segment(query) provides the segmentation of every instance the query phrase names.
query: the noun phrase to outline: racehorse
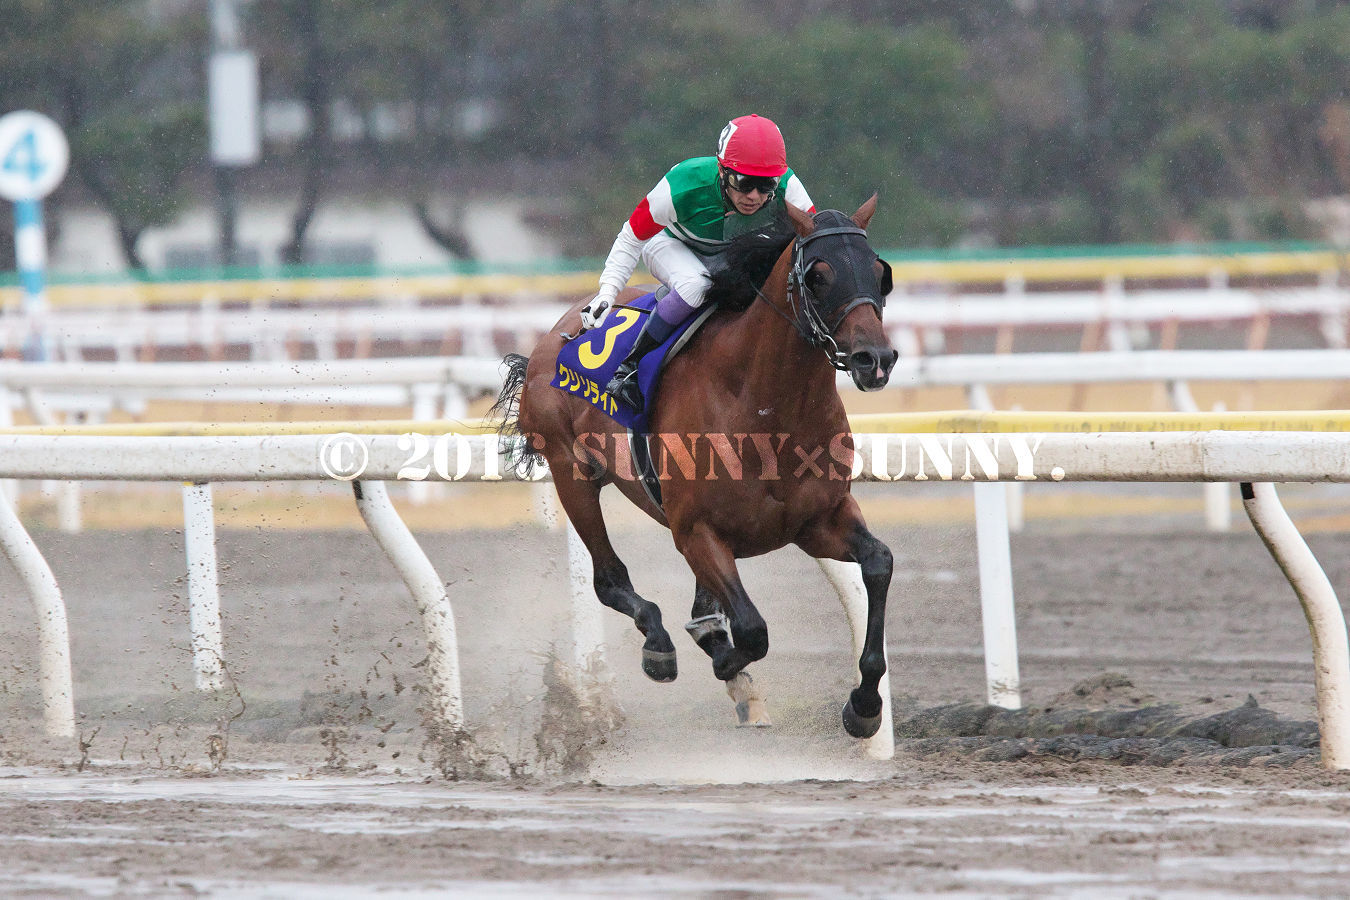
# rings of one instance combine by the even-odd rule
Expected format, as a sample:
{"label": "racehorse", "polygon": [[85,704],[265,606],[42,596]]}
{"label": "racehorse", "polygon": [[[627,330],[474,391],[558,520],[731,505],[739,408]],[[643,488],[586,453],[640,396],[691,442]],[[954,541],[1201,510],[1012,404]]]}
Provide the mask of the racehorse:
{"label": "racehorse", "polygon": [[[871,533],[850,490],[853,450],[848,420],[836,386],[835,370],[847,371],[864,392],[884,387],[897,356],[882,327],[883,300],[891,287],[890,268],[868,244],[865,231],[877,206],[874,194],[852,217],[831,209],[811,215],[792,206],[778,228],[743,235],[731,243],[707,296],[717,308],[686,348],[667,361],[649,418],[654,460],[660,459],[660,507],[633,476],[626,431],[595,406],[550,384],[566,332],[577,332],[586,298],[574,305],[529,356],[507,355],[507,379],[493,411],[502,418],[501,432],[526,437],[525,454],[547,459],[561,506],[592,556],[595,594],[602,604],[630,616],[644,637],[642,668],[655,681],[671,681],[677,673],[675,648],[656,605],[639,595],[607,535],[599,498],[601,487],[611,483],[656,521],[666,526],[697,580],[689,633],[712,660],[714,674],[739,701],[749,680],[745,667],[768,653],[768,627],[743,587],[735,561],[795,544],[812,557],[859,563],[867,596],[866,625],[858,667],[861,678],[842,709],[844,728],[853,737],[872,737],[883,719],[879,683],[885,672],[884,615],[893,565],[891,550]],[[616,311],[642,292],[629,287],[619,296]],[[700,474],[700,447],[707,446],[707,470]]]}

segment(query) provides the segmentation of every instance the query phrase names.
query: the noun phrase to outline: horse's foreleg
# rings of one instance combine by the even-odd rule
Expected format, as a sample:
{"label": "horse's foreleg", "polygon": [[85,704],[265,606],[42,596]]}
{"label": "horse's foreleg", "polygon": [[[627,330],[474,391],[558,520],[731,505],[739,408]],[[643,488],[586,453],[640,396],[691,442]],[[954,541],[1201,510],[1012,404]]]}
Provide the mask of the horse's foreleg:
{"label": "horse's foreleg", "polygon": [[700,618],[719,613],[727,618],[727,626],[707,627],[691,633],[713,660],[714,675],[720,680],[730,681],[749,664],[764,657],[768,650],[767,625],[749,598],[740,579],[733,554],[723,541],[705,526],[700,525],[676,544],[693,571],[698,585],[695,603],[695,625]]}
{"label": "horse's foreleg", "polygon": [[[685,628],[698,645],[713,660],[715,672],[720,661],[734,649],[727,616],[718,610],[717,602],[711,591],[700,585],[696,588],[691,620]],[[763,696],[747,671],[742,670],[725,683],[728,694],[734,702],[739,727],[766,727],[772,725]]]}
{"label": "horse's foreleg", "polygon": [[893,571],[893,557],[888,547],[874,536],[859,522],[849,541],[853,557],[860,565],[868,597],[866,630],[859,665],[861,683],[852,693],[842,713],[846,731],[854,737],[869,738],[876,733],[881,723],[882,701],[878,686],[886,670],[885,643],[885,611],[889,586]]}
{"label": "horse's foreleg", "polygon": [[[858,658],[862,654],[866,635],[868,595],[858,564],[819,557],[817,562],[837,593],[846,614],[852,637],[853,652]],[[889,664],[887,661],[887,673],[882,675],[878,687],[882,700],[881,722],[878,732],[863,741],[867,756],[876,759],[893,759],[895,750],[894,725],[889,678]]]}
{"label": "horse's foreleg", "polygon": [[[676,649],[663,624],[659,607],[638,595],[634,589],[626,567],[616,554],[608,537],[599,500],[600,484],[588,480],[559,478],[554,482],[560,502],[589,553],[593,564],[593,583],[597,597],[603,605],[629,616],[645,638],[642,654],[642,668],[647,675],[658,682],[674,681],[677,675]],[[549,461],[555,472],[570,470],[570,463]]]}
{"label": "horse's foreleg", "polygon": [[867,596],[866,628],[859,662],[860,684],[851,693],[842,713],[845,729],[851,736],[865,738],[873,736],[880,728],[883,707],[879,684],[886,671],[885,642],[885,609],[893,568],[893,557],[888,547],[869,532],[854,501],[850,497],[827,528],[814,531],[798,544],[811,556],[859,563]]}

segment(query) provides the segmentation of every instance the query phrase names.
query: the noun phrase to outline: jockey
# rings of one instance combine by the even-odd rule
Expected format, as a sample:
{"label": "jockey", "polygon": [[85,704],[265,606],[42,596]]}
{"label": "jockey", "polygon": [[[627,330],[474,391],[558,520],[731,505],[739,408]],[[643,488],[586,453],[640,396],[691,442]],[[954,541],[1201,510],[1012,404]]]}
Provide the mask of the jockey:
{"label": "jockey", "polygon": [[616,238],[605,263],[598,294],[581,312],[583,326],[589,330],[601,322],[641,259],[653,275],[670,289],[647,317],[633,347],[604,390],[633,409],[643,406],[635,373],[642,357],[663,342],[703,304],[711,279],[709,272],[719,267],[719,256],[733,238],[773,223],[788,202],[811,213],[815,208],[800,180],[787,165],[784,140],[777,126],[765,117],[750,115],[733,119],[721,130],[716,157],[695,157],[676,164],[637,206]]}

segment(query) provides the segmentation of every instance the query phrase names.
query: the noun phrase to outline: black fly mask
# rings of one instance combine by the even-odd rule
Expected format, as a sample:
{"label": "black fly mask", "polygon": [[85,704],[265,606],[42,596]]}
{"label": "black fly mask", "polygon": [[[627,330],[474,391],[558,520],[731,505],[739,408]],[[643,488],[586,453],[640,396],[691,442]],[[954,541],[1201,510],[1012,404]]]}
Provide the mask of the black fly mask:
{"label": "black fly mask", "polygon": [[[839,349],[833,335],[847,315],[860,305],[870,304],[881,319],[886,296],[892,288],[891,267],[882,259],[883,273],[878,279],[873,264],[880,259],[868,242],[865,231],[844,214],[835,210],[825,210],[814,214],[815,230],[796,241],[788,284],[788,301],[793,311],[799,332],[811,345],[823,348],[835,369],[848,370],[847,358]],[[819,295],[811,288],[809,275],[815,265],[822,262],[829,266],[834,276],[823,295]]]}

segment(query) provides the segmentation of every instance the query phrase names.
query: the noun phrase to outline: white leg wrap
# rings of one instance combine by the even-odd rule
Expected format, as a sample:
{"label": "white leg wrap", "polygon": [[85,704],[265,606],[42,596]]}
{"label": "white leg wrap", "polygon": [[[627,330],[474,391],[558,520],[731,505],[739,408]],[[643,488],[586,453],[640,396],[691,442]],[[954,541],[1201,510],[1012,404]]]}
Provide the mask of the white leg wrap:
{"label": "white leg wrap", "polygon": [[727,693],[735,703],[739,727],[767,727],[772,724],[764,698],[748,672],[742,671],[726,683]]}

